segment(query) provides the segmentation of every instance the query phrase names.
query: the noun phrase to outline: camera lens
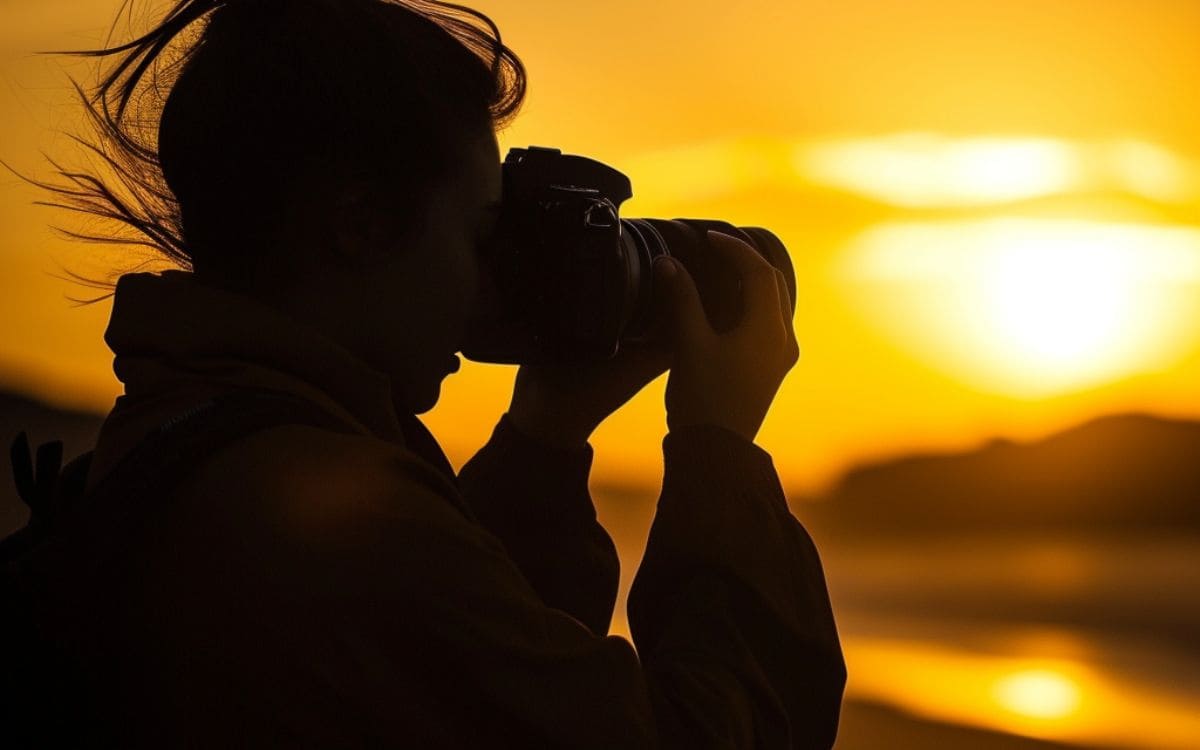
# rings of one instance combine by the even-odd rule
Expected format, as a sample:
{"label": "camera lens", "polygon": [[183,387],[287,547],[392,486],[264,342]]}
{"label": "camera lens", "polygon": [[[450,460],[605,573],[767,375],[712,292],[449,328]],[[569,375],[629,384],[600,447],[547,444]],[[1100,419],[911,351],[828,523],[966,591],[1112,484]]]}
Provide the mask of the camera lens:
{"label": "camera lens", "polygon": [[621,337],[622,341],[643,341],[656,315],[656,292],[651,271],[654,259],[662,255],[671,256],[684,266],[695,282],[702,306],[714,330],[724,332],[737,326],[743,306],[741,284],[737,270],[711,248],[706,232],[712,230],[736,237],[748,243],[769,263],[784,274],[790,297],[790,313],[794,313],[796,296],[795,272],[788,252],[778,237],[768,230],[757,227],[736,227],[726,222],[702,219],[641,219],[621,219],[621,246],[628,274],[627,287],[632,292],[626,299],[625,324]]}
{"label": "camera lens", "polygon": [[599,361],[613,357],[623,344],[660,344],[652,340],[661,305],[652,270],[653,261],[664,254],[680,262],[691,276],[711,327],[721,333],[737,327],[744,307],[739,270],[711,247],[706,232],[713,230],[742,239],[784,275],[791,298],[788,313],[794,312],[796,281],[791,260],[782,242],[772,232],[756,227],[737,227],[727,222],[703,219],[619,219],[613,205],[586,195],[556,195],[556,201],[544,201],[526,224],[511,227],[487,259],[488,284],[484,285],[470,317],[461,347],[464,357],[473,361],[520,364],[549,361]]}

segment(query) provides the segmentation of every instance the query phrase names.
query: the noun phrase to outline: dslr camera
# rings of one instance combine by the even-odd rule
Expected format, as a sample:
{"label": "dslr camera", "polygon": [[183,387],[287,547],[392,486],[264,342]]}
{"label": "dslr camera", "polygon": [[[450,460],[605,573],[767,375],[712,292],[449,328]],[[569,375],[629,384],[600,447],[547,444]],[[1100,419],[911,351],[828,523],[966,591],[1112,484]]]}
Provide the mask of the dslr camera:
{"label": "dslr camera", "polygon": [[560,153],[559,149],[532,146],[510,149],[502,166],[502,201],[496,230],[483,247],[483,271],[490,277],[471,316],[461,349],[464,358],[480,362],[519,364],[552,361],[598,361],[614,357],[622,345],[646,343],[659,308],[651,264],[660,255],[672,256],[691,274],[710,325],[720,333],[736,326],[741,316],[743,291],[737,271],[710,249],[705,231],[714,230],[741,238],[785,275],[793,313],[796,295],[795,271],[785,247],[773,233],[759,227],[737,227],[719,220],[620,218],[619,206],[632,196],[631,180],[620,171],[590,158]]}

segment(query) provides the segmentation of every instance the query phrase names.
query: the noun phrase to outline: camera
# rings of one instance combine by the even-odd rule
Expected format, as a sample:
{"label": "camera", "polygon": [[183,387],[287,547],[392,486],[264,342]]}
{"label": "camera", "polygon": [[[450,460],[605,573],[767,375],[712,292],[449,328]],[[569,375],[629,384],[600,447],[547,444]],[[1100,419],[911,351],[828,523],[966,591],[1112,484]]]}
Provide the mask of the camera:
{"label": "camera", "polygon": [[737,326],[742,310],[742,287],[736,270],[710,249],[705,231],[715,230],[743,239],[785,276],[794,313],[796,293],[795,274],[786,248],[774,234],[759,227],[736,227],[720,220],[620,218],[619,206],[633,195],[629,177],[612,167],[586,157],[561,153],[558,149],[532,146],[510,149],[502,166],[502,200],[496,230],[481,249],[483,271],[488,278],[470,318],[460,350],[466,359],[481,362],[520,364],[553,361],[598,361],[613,357],[623,344],[645,343],[658,310],[651,262],[661,254],[675,258],[691,274],[711,326],[720,333]]}

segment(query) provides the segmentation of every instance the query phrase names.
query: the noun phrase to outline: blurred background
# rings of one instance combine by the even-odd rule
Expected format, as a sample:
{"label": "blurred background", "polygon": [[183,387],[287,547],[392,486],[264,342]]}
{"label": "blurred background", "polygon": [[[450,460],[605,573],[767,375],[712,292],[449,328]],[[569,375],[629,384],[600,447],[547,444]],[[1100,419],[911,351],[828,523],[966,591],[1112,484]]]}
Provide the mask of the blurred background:
{"label": "blurred background", "polygon": [[[530,71],[530,91],[522,116],[500,136],[502,148],[540,144],[599,159],[629,174],[635,190],[624,216],[710,218],[770,228],[794,257],[800,291],[795,323],[802,351],[756,441],[773,456],[794,513],[810,529],[823,555],[850,673],[838,748],[1199,748],[1200,739],[1200,180],[1200,3],[1183,0],[1014,0],[1007,2],[857,0],[785,2],[487,0],[470,4],[490,15]],[[47,226],[81,227],[79,218],[31,203],[46,196],[4,170],[0,188],[0,438],[28,428],[35,443],[64,437],[68,458],[86,449],[120,389],[102,338],[111,304],[76,307],[65,298],[99,294],[58,276],[132,270],[146,255],[67,241]],[[96,74],[86,61],[30,55],[31,50],[100,46],[121,0],[0,0],[0,157],[30,177],[51,178],[43,153],[76,167],[88,163],[65,133],[84,131],[67,74],[89,85]],[[622,590],[613,632],[628,634],[623,601],[640,558],[661,480],[661,439],[666,432],[662,377],[594,433],[593,496],[622,556]],[[482,444],[509,403],[515,367],[465,362],[425,420],[457,468]],[[23,523],[23,511],[8,480],[0,481],[0,535]],[[131,38],[124,19],[115,39]]]}

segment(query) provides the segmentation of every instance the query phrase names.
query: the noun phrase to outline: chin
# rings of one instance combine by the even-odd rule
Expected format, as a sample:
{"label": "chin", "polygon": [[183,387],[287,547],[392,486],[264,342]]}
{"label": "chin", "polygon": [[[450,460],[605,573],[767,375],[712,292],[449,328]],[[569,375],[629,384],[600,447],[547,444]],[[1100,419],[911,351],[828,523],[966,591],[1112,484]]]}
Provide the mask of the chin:
{"label": "chin", "polygon": [[412,389],[393,389],[393,402],[396,406],[397,411],[414,414],[422,414],[434,408],[440,397],[441,378],[435,381],[423,383]]}
{"label": "chin", "polygon": [[427,397],[419,400],[413,406],[412,413],[417,414],[423,414],[433,409],[436,405],[440,397],[440,384],[433,387],[432,393]]}

